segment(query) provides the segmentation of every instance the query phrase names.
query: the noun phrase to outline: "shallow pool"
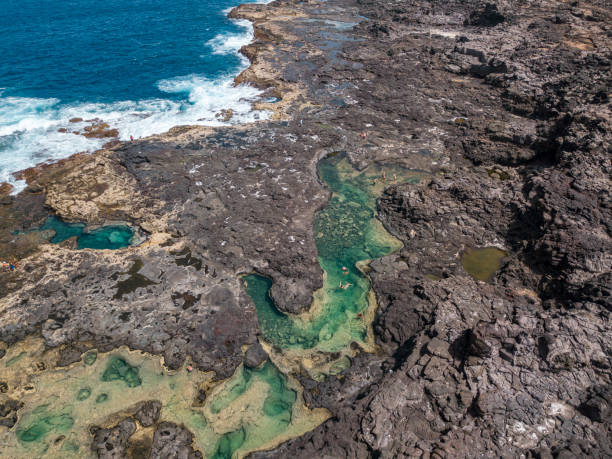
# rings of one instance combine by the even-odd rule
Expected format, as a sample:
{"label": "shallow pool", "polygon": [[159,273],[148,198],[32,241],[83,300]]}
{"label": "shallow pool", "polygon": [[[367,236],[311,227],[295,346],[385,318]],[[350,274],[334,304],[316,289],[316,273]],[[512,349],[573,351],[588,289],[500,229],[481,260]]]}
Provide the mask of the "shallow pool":
{"label": "shallow pool", "polygon": [[349,346],[351,342],[365,343],[373,315],[367,311],[372,303],[370,281],[360,268],[367,261],[385,256],[400,248],[401,242],[388,233],[376,218],[376,201],[387,186],[396,182],[418,182],[424,174],[394,165],[372,165],[360,172],[354,169],[343,154],[336,154],[319,161],[319,175],[333,193],[328,205],[315,216],[314,229],[319,261],[324,273],[324,286],[314,294],[314,302],[309,311],[299,316],[288,316],[278,311],[268,293],[273,282],[255,273],[244,277],[247,292],[256,306],[260,326],[267,341],[280,348],[315,349],[325,352],[337,352]]}
{"label": "shallow pool", "polygon": [[131,245],[134,235],[134,230],[130,227],[126,225],[109,225],[100,227],[90,231],[85,231],[86,225],[82,223],[67,223],[56,217],[50,216],[40,229],[42,230],[52,230],[56,234],[49,240],[53,243],[60,243],[72,237],[77,237],[77,249],[83,249],[87,248],[94,249],[119,249]]}
{"label": "shallow pool", "polygon": [[494,274],[501,266],[503,258],[507,256],[508,252],[495,247],[485,247],[483,248],[467,248],[463,253],[461,257],[461,263],[466,272],[476,279],[482,281],[489,282]]}

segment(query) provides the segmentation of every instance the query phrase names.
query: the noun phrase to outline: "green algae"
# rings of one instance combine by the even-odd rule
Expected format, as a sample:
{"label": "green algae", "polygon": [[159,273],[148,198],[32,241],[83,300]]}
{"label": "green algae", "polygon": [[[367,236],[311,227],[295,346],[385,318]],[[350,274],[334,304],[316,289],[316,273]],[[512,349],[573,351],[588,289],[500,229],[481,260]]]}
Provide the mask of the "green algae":
{"label": "green algae", "polygon": [[81,388],[77,394],[77,397],[76,397],[78,401],[83,401],[89,398],[91,394],[91,389],[89,388]]}
{"label": "green algae", "polygon": [[[0,431],[0,440],[11,457],[71,457],[92,456],[88,448],[73,449],[90,442],[89,425],[109,426],[117,422],[117,414],[130,415],[141,402],[158,399],[162,404],[161,420],[182,424],[194,434],[194,446],[208,458],[240,458],[250,452],[268,449],[311,430],[330,416],[324,409],[308,410],[303,403],[301,386],[273,359],[254,369],[239,367],[230,379],[215,384],[213,375],[184,369],[168,372],[154,356],[121,348],[110,354],[91,351],[69,368],[49,370],[26,378],[37,390],[21,397],[26,406],[17,428],[30,442],[16,441],[14,433]],[[267,343],[275,345],[280,351],[312,356],[312,351],[335,356],[324,374],[338,374],[350,366],[351,360],[342,353],[355,341],[363,344],[371,338],[371,323],[376,302],[365,272],[368,261],[391,253],[400,247],[400,243],[386,232],[375,216],[376,200],[397,174],[398,181],[418,181],[423,174],[395,166],[385,166],[387,181],[383,183],[381,166],[373,165],[360,172],[353,169],[343,155],[335,155],[319,162],[319,175],[333,193],[328,206],[317,214],[314,228],[320,264],[325,273],[323,288],[317,291],[310,311],[300,316],[288,316],[279,312],[269,296],[270,280],[256,275],[244,276],[246,290],[256,304],[259,322]],[[117,285],[118,298],[142,285],[138,272],[142,266],[138,259],[128,272],[130,278]],[[44,400],[50,400],[42,414],[35,416],[31,408]],[[16,370],[27,371],[35,357],[15,363]],[[180,252],[178,261],[194,267],[189,254]],[[49,439],[51,431],[61,432],[63,438]],[[206,401],[198,402],[200,390],[206,390]],[[340,288],[340,284],[352,284],[346,289]],[[92,390],[85,398],[84,389]],[[39,425],[33,421],[45,418]]]}
{"label": "green algae", "polygon": [[[298,385],[282,372],[270,361],[266,361],[262,366],[254,369],[240,367],[232,378],[211,394],[211,399],[222,403],[209,403],[204,410],[218,411],[216,426],[225,432],[221,437],[210,457],[225,458],[240,456],[247,452],[266,448],[278,443],[282,439],[289,439],[304,426],[305,414],[327,416],[322,412],[307,411],[302,403]],[[257,407],[250,412],[245,412],[245,406]],[[239,419],[234,417],[239,413]]]}
{"label": "green algae", "polygon": [[267,416],[277,419],[279,424],[287,424],[291,423],[292,407],[296,400],[297,396],[296,392],[287,386],[287,380],[286,376],[279,372],[270,362],[266,362],[262,368],[254,370],[246,369],[250,372],[257,372],[266,382],[270,389],[263,405],[263,413]]}
{"label": "green algae", "polygon": [[508,252],[495,247],[487,247],[483,248],[469,248],[464,251],[461,257],[462,266],[469,275],[478,280],[489,282],[494,274],[501,266],[502,259],[508,255]]}
{"label": "green algae", "polygon": [[252,373],[245,368],[241,368],[236,377],[229,382],[224,392],[221,394],[211,402],[211,413],[217,414],[244,393],[248,387],[251,379]]}
{"label": "green algae", "polygon": [[[239,458],[251,451],[271,448],[282,442],[311,430],[329,417],[329,412],[321,409],[309,410],[304,406],[300,386],[296,381],[280,372],[271,361],[255,369],[239,367],[231,378],[221,382],[213,382],[213,373],[190,372],[184,367],[177,371],[167,371],[159,358],[145,353],[120,348],[110,353],[98,353],[95,362],[88,366],[83,360],[68,367],[54,368],[52,362],[58,357],[46,349],[43,340],[29,338],[7,349],[9,359],[25,351],[26,357],[17,362],[7,378],[9,390],[8,396],[20,398],[24,403],[16,428],[12,430],[0,426],[0,442],[3,457],[25,457],[56,458],[91,457],[89,426],[112,427],[123,416],[132,415],[145,401],[158,400],[162,403],[161,420],[181,424],[194,433],[194,446],[208,457]],[[32,373],[33,362],[45,361],[48,370]],[[208,397],[203,404],[195,403],[203,387]],[[151,435],[143,430],[141,435]],[[24,387],[34,388],[24,391]]]}
{"label": "green algae", "polygon": [[22,358],[26,356],[27,354],[26,352],[22,352],[17,355],[7,360],[5,364],[5,367],[10,367],[14,365],[15,363],[19,362]]}
{"label": "green algae", "polygon": [[102,375],[101,380],[105,382],[119,380],[123,381],[130,388],[139,386],[143,383],[139,376],[139,372],[138,368],[132,366],[126,362],[123,358],[114,355],[110,360],[106,369]]}
{"label": "green algae", "polygon": [[224,434],[219,441],[218,445],[215,452],[212,456],[212,459],[227,459],[231,458],[234,453],[243,445],[246,437],[246,434],[243,428],[238,429],[238,430]]}
{"label": "green algae", "polygon": [[25,426],[17,430],[17,437],[21,442],[28,443],[39,441],[43,439],[51,432],[64,433],[70,430],[74,423],[74,419],[69,414],[65,412],[53,414],[48,410],[49,405],[41,405],[33,410],[30,415],[21,420],[20,424]]}
{"label": "green algae", "polygon": [[91,365],[96,362],[97,356],[97,351],[89,351],[91,352],[87,352],[83,357],[83,360],[86,365]]}
{"label": "green algae", "polygon": [[[272,281],[256,274],[244,275],[245,287],[256,307],[260,326],[267,341],[280,348],[317,349],[326,352],[336,352],[346,348],[353,341],[362,343],[367,340],[371,317],[366,312],[370,305],[370,281],[359,268],[364,262],[385,256],[400,248],[402,244],[386,232],[376,217],[376,201],[386,186],[397,180],[416,183],[424,175],[396,165],[382,166],[375,164],[360,172],[353,169],[343,154],[335,154],[327,157],[319,162],[319,175],[333,193],[327,207],[317,213],[314,224],[314,230],[319,262],[325,273],[323,289],[315,293],[315,303],[308,314],[296,317],[283,314],[276,308],[268,292]],[[387,181],[383,181],[383,170]]]}
{"label": "green algae", "polygon": [[345,370],[349,368],[351,364],[351,362],[349,358],[345,356],[343,356],[335,361],[331,364],[328,371],[330,375],[337,375],[341,373]]}
{"label": "green algae", "polygon": [[217,414],[220,412],[241,396],[251,387],[252,383],[258,380],[263,381],[269,386],[270,390],[263,403],[263,413],[267,416],[277,418],[280,424],[289,424],[291,421],[292,407],[296,400],[297,396],[296,392],[287,386],[287,377],[280,373],[277,369],[271,362],[267,361],[261,368],[253,369],[245,367],[241,367],[234,378],[229,381],[224,391],[220,392],[212,402],[210,408],[212,413]]}
{"label": "green algae", "polygon": [[63,453],[70,455],[73,455],[78,452],[80,448],[79,446],[76,442],[72,441],[64,441],[60,449]]}

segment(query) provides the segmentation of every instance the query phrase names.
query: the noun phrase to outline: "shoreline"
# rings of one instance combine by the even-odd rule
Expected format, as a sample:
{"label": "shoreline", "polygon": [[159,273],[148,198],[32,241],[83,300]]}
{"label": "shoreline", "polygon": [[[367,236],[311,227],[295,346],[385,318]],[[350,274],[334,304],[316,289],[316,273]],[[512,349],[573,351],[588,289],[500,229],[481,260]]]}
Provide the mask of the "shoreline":
{"label": "shoreline", "polygon": [[[77,133],[88,138],[96,138],[107,142],[92,151],[79,151],[62,158],[44,160],[32,166],[10,173],[17,181],[16,183],[7,182],[0,182],[0,195],[7,194],[13,195],[22,191],[28,184],[17,186],[24,179],[20,178],[32,170],[45,167],[59,162],[68,160],[72,157],[84,154],[92,155],[100,151],[111,149],[119,144],[119,142],[125,143],[131,141],[127,139],[120,140],[119,129],[124,130],[127,126],[108,125],[105,119],[98,118],[85,120],[73,117],[68,124],[75,123],[79,125],[86,123],[85,130],[79,129],[75,132],[69,131],[63,127],[59,131],[68,134]],[[254,22],[244,18],[233,18],[229,15],[242,4],[239,4],[224,11],[226,17],[240,26],[240,21],[248,21],[251,30],[249,42],[245,47],[254,42],[256,38],[254,28]],[[248,56],[238,49],[238,55],[248,63],[247,67],[239,68],[231,78],[233,88],[237,88],[242,85],[237,80],[253,64]],[[235,114],[233,109],[221,105],[214,117],[218,122],[227,123]],[[218,124],[199,124],[177,124],[162,132],[155,132],[135,140],[142,140],[156,136],[162,136],[178,126],[199,126],[214,127]],[[263,107],[270,105],[263,102],[252,101],[250,112],[256,113],[260,112],[265,114],[267,108],[258,108],[259,104]],[[266,88],[257,88],[262,92],[256,98],[260,99],[264,96]],[[273,0],[252,3],[264,5]],[[260,121],[260,120],[241,122],[242,125]],[[205,46],[214,47],[214,43],[206,43]],[[171,81],[179,77],[172,77],[166,81]],[[116,104],[121,101],[117,101],[106,105]],[[244,86],[257,87],[248,84]],[[125,131],[122,137],[127,137]],[[211,42],[220,37],[216,36]],[[166,80],[159,80],[158,84]],[[155,116],[154,112],[148,116]],[[147,101],[136,101],[140,103]]]}

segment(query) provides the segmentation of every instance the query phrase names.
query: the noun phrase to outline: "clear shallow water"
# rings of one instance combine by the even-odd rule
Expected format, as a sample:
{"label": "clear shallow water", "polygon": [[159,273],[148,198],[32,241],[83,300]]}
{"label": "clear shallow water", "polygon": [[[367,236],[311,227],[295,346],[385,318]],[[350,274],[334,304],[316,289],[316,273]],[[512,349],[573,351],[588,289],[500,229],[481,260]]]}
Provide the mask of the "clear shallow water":
{"label": "clear shallow water", "polygon": [[[90,449],[91,437],[89,429],[92,425],[107,425],[110,417],[120,413],[131,414],[142,401],[159,400],[162,406],[160,419],[184,425],[194,434],[194,447],[204,453],[206,458],[229,459],[262,448],[267,448],[312,429],[330,416],[324,409],[309,410],[304,406],[300,387],[296,381],[284,375],[269,361],[255,369],[239,367],[231,378],[218,384],[213,382],[213,374],[186,370],[185,366],[176,371],[168,371],[162,366],[160,358],[141,352],[121,348],[107,354],[91,350],[84,354],[81,361],[67,367],[54,368],[56,350],[48,351],[40,338],[29,338],[7,349],[7,363],[3,365],[4,377],[9,387],[8,395],[17,397],[24,403],[17,425],[11,430],[0,428],[1,457],[72,458],[86,458],[95,456]],[[206,388],[207,397],[204,403],[196,402],[201,388]],[[48,367],[44,372],[32,371],[33,367],[42,362]],[[22,387],[30,385],[34,388],[24,391]]]}
{"label": "clear shallow water", "polygon": [[[230,108],[235,112],[231,122],[247,122],[266,115],[252,112],[250,102],[260,93],[256,89],[245,87],[233,88],[233,76],[249,63],[237,51],[252,38],[252,29],[248,21],[231,21],[226,17],[227,9],[245,1],[235,0],[177,0],[170,2],[159,0],[111,0],[104,2],[89,0],[59,0],[52,2],[40,0],[8,0],[3,3],[0,18],[0,164],[0,181],[15,182],[10,174],[43,161],[62,158],[76,152],[98,148],[109,139],[89,139],[71,132],[83,129],[87,123],[68,123],[71,118],[93,119],[98,117],[119,130],[120,139],[125,140],[163,132],[179,124],[222,124],[215,116],[221,109]],[[57,132],[63,128],[69,132]]]}
{"label": "clear shallow water", "polygon": [[77,249],[83,249],[87,248],[96,249],[117,249],[129,246],[134,236],[134,231],[129,226],[123,225],[109,225],[100,227],[89,232],[85,232],[85,224],[79,223],[67,223],[55,217],[49,217],[40,229],[43,230],[52,230],[56,233],[50,240],[51,243],[60,243],[72,237],[77,237]]}
{"label": "clear shallow water", "polygon": [[[266,449],[311,430],[329,417],[329,413],[321,409],[309,410],[304,406],[300,385],[269,360],[255,370],[240,366],[233,376],[217,385],[212,384],[213,374],[186,371],[186,364],[176,372],[165,371],[158,357],[122,348],[106,354],[90,351],[83,355],[82,361],[67,368],[57,368],[31,374],[35,361],[56,362],[57,356],[49,355],[42,341],[31,338],[9,347],[5,358],[8,387],[18,393],[25,404],[16,429],[0,434],[0,442],[11,457],[85,457],[91,438],[87,427],[105,423],[111,415],[146,400],[156,399],[162,403],[161,419],[185,425],[195,436],[195,446],[209,458],[227,459],[260,449]],[[271,282],[258,275],[245,276],[246,287],[256,306],[260,325],[266,340],[280,348],[304,353],[313,348],[325,352],[335,352],[347,347],[354,341],[363,343],[372,316],[365,313],[371,303],[369,278],[357,268],[358,263],[383,256],[400,247],[400,243],[386,232],[375,218],[375,201],[396,174],[399,181],[417,182],[424,174],[398,167],[386,166],[387,182],[381,183],[382,167],[374,165],[361,172],[354,170],[342,154],[323,159],[319,164],[319,175],[333,193],[328,206],[317,214],[314,227],[320,263],[326,274],[323,288],[315,293],[315,301],[309,314],[291,318],[278,312],[268,294]],[[83,229],[62,224],[58,227],[62,237]],[[195,402],[201,388],[206,388],[206,400],[202,405]],[[37,389],[24,393],[20,387],[29,383]],[[339,283],[352,283],[347,289],[339,288]]]}
{"label": "clear shallow water", "polygon": [[[388,255],[401,247],[401,243],[386,232],[375,216],[376,201],[386,186],[393,182],[394,174],[399,182],[417,182],[424,174],[396,166],[381,167],[375,164],[360,172],[354,170],[343,155],[335,155],[319,161],[319,175],[333,193],[329,206],[317,213],[314,224],[314,231],[320,265],[325,272],[323,288],[317,292],[310,313],[304,316],[292,317],[279,313],[269,295],[270,280],[255,274],[245,276],[246,290],[256,306],[260,326],[267,341],[283,349],[317,349],[327,352],[337,352],[347,347],[353,341],[362,343],[366,340],[368,327],[372,318],[368,315],[370,284],[369,280],[358,268],[358,263]],[[387,178],[384,184],[381,178],[384,169]]]}

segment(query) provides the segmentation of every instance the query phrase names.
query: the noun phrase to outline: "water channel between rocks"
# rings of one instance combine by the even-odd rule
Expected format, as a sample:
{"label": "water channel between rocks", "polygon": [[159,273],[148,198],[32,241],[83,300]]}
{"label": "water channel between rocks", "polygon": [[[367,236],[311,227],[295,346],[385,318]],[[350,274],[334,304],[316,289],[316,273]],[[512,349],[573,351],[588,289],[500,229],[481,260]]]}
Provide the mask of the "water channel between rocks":
{"label": "water channel between rocks", "polygon": [[[385,165],[373,164],[362,171],[355,170],[342,153],[326,157],[319,162],[319,176],[333,193],[328,205],[315,216],[314,231],[318,254],[318,260],[324,272],[324,286],[314,293],[314,301],[309,311],[299,316],[289,316],[278,311],[268,293],[272,281],[255,273],[244,277],[247,291],[256,305],[259,323],[266,341],[296,360],[316,379],[342,371],[349,363],[346,357],[352,353],[350,344],[354,342],[366,350],[373,350],[373,338],[371,328],[376,302],[366,272],[368,261],[385,256],[400,248],[402,243],[386,231],[376,216],[376,201],[386,187],[395,182],[417,182],[426,174],[395,165]],[[323,353],[344,353],[344,358],[337,359],[325,367],[311,361],[312,355]],[[383,170],[387,180],[382,179]]]}
{"label": "water channel between rocks", "polygon": [[[241,457],[251,451],[271,448],[282,442],[310,431],[331,415],[324,409],[310,410],[304,406],[300,384],[291,377],[283,361],[285,355],[298,360],[316,379],[340,372],[350,364],[349,357],[354,354],[353,341],[366,350],[373,350],[374,345],[371,324],[376,304],[366,272],[367,261],[387,255],[400,247],[400,242],[387,233],[375,216],[376,199],[388,185],[394,182],[418,181],[424,174],[396,166],[384,166],[386,181],[381,180],[382,167],[375,164],[360,172],[352,168],[343,154],[326,157],[319,164],[319,175],[333,193],[328,206],[317,214],[314,225],[319,261],[325,273],[323,287],[314,294],[314,301],[309,311],[299,316],[286,316],[276,309],[268,294],[272,281],[255,274],[244,276],[246,290],[255,304],[266,347],[274,350],[269,361],[254,369],[240,366],[229,380],[215,382],[213,373],[186,370],[186,365],[174,372],[168,371],[158,357],[124,348],[107,353],[87,352],[80,361],[64,368],[54,368],[58,350],[46,350],[41,339],[31,338],[7,348],[5,357],[0,362],[0,373],[8,388],[3,395],[24,403],[17,424],[10,430],[0,426],[0,457],[92,457],[90,426],[110,427],[126,416],[134,415],[142,402],[158,399],[162,404],[160,420],[182,424],[194,434],[194,446],[208,458],[224,458]],[[139,425],[130,441],[150,442],[155,428]],[[318,367],[312,358],[315,354],[337,355]],[[198,394],[206,392],[206,400],[198,403]]]}

